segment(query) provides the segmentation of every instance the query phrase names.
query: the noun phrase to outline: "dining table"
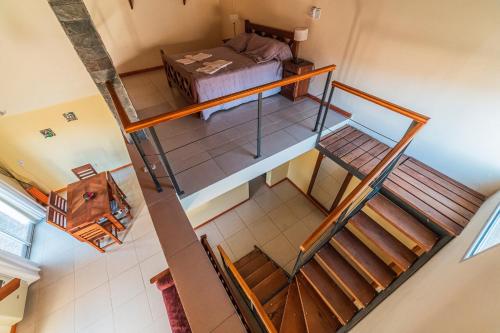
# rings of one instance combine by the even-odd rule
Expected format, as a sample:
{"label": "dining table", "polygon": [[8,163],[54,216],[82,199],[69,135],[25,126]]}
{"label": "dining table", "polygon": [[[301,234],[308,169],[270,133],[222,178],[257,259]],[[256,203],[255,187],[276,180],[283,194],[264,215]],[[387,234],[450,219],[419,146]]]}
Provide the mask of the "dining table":
{"label": "dining table", "polygon": [[117,187],[109,172],[102,172],[95,175],[67,185],[67,199],[68,203],[67,216],[67,231],[73,233],[86,227],[105,219],[109,220],[112,223],[120,230],[124,230],[124,226],[120,222],[113,214],[112,202],[116,196],[121,195],[121,191]]}

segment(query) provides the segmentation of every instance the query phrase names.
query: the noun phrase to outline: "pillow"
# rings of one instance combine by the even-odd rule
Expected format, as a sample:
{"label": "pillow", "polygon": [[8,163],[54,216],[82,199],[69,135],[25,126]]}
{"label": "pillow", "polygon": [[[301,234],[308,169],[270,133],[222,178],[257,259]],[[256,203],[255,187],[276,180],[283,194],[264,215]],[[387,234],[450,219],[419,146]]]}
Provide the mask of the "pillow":
{"label": "pillow", "polygon": [[226,42],[224,45],[234,50],[235,52],[240,53],[244,51],[246,49],[248,41],[251,35],[252,34],[246,33],[242,33]]}
{"label": "pillow", "polygon": [[272,38],[263,37],[256,34],[252,34],[248,41],[245,53],[247,55],[251,58],[258,63],[266,62],[274,59],[282,61],[292,58],[292,54],[290,48],[287,44]]}

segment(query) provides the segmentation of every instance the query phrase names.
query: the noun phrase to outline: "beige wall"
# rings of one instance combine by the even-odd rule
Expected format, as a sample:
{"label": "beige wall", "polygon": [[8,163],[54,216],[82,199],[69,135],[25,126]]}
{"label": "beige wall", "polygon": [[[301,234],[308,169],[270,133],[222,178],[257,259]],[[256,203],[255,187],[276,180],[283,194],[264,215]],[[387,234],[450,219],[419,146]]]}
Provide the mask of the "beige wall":
{"label": "beige wall", "polygon": [[[500,81],[500,2],[494,0],[466,1],[445,0],[441,1],[361,0],[309,0],[234,0],[234,10],[232,0],[221,0],[224,12],[236,11],[242,19],[248,18],[256,22],[288,29],[300,26],[310,26],[310,39],[301,45],[301,56],[314,61],[316,66],[337,63],[336,79],[430,116],[432,120],[412,145],[410,152],[424,162],[482,192],[488,194],[500,187],[500,130],[500,100],[497,95]],[[356,100],[339,99],[336,93],[336,103],[354,113],[354,119],[396,138],[406,123],[382,113],[365,112],[369,106]],[[313,4],[323,9],[320,21],[311,21],[306,13]],[[318,94],[321,81],[315,79],[311,91]],[[229,22],[223,21],[225,34],[230,30]]]}
{"label": "beige wall", "polygon": [[481,209],[461,235],[450,243],[392,295],[387,299],[353,329],[352,332],[416,333],[425,332],[453,333],[470,332],[497,332],[500,326],[499,305],[500,285],[499,281],[500,271],[500,247],[494,247],[470,259],[462,261],[464,255],[483,226],[485,222],[500,200],[500,193],[496,193]]}
{"label": "beige wall", "polygon": [[[45,190],[51,190],[63,187],[77,179],[71,172],[72,168],[87,163],[92,163],[98,171],[109,170],[130,162],[121,133],[115,121],[102,97],[97,95],[45,108],[0,118],[0,162],[16,174],[33,181]],[[57,135],[54,137],[45,139],[38,131],[46,128],[52,128]],[[65,120],[62,114],[70,111],[74,111],[79,120],[71,122]]]}
{"label": "beige wall", "polygon": [[8,114],[12,114],[34,110],[66,101],[97,94],[97,89],[70,43],[46,0],[36,1],[1,0],[0,5],[0,46],[1,50],[0,63],[0,110],[6,110]]}
{"label": "beige wall", "polygon": [[211,47],[221,42],[221,20],[219,0],[188,0],[184,6],[182,0],[160,0],[134,1],[135,5],[132,11],[127,0],[85,0],[86,5],[113,61],[119,72],[125,72],[153,66],[162,65],[158,49],[163,48],[168,52],[176,52]]}

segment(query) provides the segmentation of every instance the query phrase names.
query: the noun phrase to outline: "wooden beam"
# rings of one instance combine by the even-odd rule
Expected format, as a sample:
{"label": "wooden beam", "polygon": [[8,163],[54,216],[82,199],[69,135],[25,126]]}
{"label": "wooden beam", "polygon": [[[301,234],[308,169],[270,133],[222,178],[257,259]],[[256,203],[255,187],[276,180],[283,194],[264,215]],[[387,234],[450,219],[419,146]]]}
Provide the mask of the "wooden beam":
{"label": "wooden beam", "polygon": [[338,205],[346,190],[348,185],[350,182],[353,176],[354,175],[348,172],[342,184],[340,189],[335,198],[329,211],[330,212],[334,210]]}
{"label": "wooden beam", "polygon": [[20,286],[20,279],[18,278],[16,278],[9,281],[9,282],[2,287],[0,289],[0,301],[2,301],[11,294],[17,290]]}
{"label": "wooden beam", "polygon": [[309,185],[307,192],[307,195],[311,195],[312,190],[314,186],[316,178],[324,156],[321,152],[319,152],[315,165],[311,179]]}

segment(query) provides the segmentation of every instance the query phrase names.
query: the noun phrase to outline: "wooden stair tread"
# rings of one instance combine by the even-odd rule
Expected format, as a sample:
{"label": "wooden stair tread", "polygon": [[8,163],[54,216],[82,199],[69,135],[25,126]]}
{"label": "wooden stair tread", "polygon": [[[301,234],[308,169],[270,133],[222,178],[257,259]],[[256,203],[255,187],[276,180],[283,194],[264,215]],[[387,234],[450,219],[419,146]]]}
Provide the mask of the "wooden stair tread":
{"label": "wooden stair tread", "polygon": [[234,261],[234,266],[238,269],[239,269],[257,257],[264,254],[257,248],[255,248],[255,249],[241,258],[235,262]]}
{"label": "wooden stair tread", "polygon": [[342,325],[330,311],[323,301],[312,288],[304,277],[300,273],[297,277],[297,283],[305,322],[308,333],[327,333],[334,332]]}
{"label": "wooden stair tread", "polygon": [[255,286],[278,269],[275,264],[271,261],[269,261],[252,273],[245,278],[247,284],[251,289]]}
{"label": "wooden stair tread", "polygon": [[343,229],[332,238],[332,242],[340,248],[358,267],[364,273],[377,284],[380,288],[384,289],[388,287],[395,277],[395,273],[379,258],[347,229]]}
{"label": "wooden stair tread", "polygon": [[367,202],[367,206],[369,207],[381,216],[397,229],[413,241],[425,251],[429,251],[434,246],[438,239],[437,235],[419,222],[418,220],[381,194],[379,194]]}
{"label": "wooden stair tread", "polygon": [[297,284],[295,279],[288,288],[288,293],[284,310],[283,318],[281,324],[279,331],[281,333],[303,333],[307,332],[306,326],[303,313],[298,289]]}
{"label": "wooden stair tread", "polygon": [[238,270],[241,276],[244,278],[248,277],[249,275],[253,273],[269,261],[271,261],[263,254],[261,254],[240,268]]}
{"label": "wooden stair tread", "polygon": [[360,212],[349,220],[348,224],[355,228],[371,241],[373,244],[386,254],[397,267],[403,271],[406,271],[417,258],[415,254],[369,217],[364,212]]}
{"label": "wooden stair tread", "polygon": [[271,320],[276,330],[279,330],[281,323],[284,311],[288,290],[288,288],[284,288],[274,296],[267,302],[262,306]]}
{"label": "wooden stair tread", "polygon": [[302,267],[300,271],[310,284],[341,323],[344,325],[353,317],[357,310],[355,306],[351,301],[337,285],[333,281],[315,260],[312,260]]}
{"label": "wooden stair tread", "polygon": [[261,303],[264,304],[288,284],[288,278],[283,270],[279,269],[274,272],[254,287],[253,286],[252,290]]}
{"label": "wooden stair tread", "polygon": [[354,299],[365,306],[375,297],[376,293],[373,287],[348,263],[331,245],[327,243],[316,253],[316,259],[323,264],[323,268],[326,268],[328,272],[341,287]]}

